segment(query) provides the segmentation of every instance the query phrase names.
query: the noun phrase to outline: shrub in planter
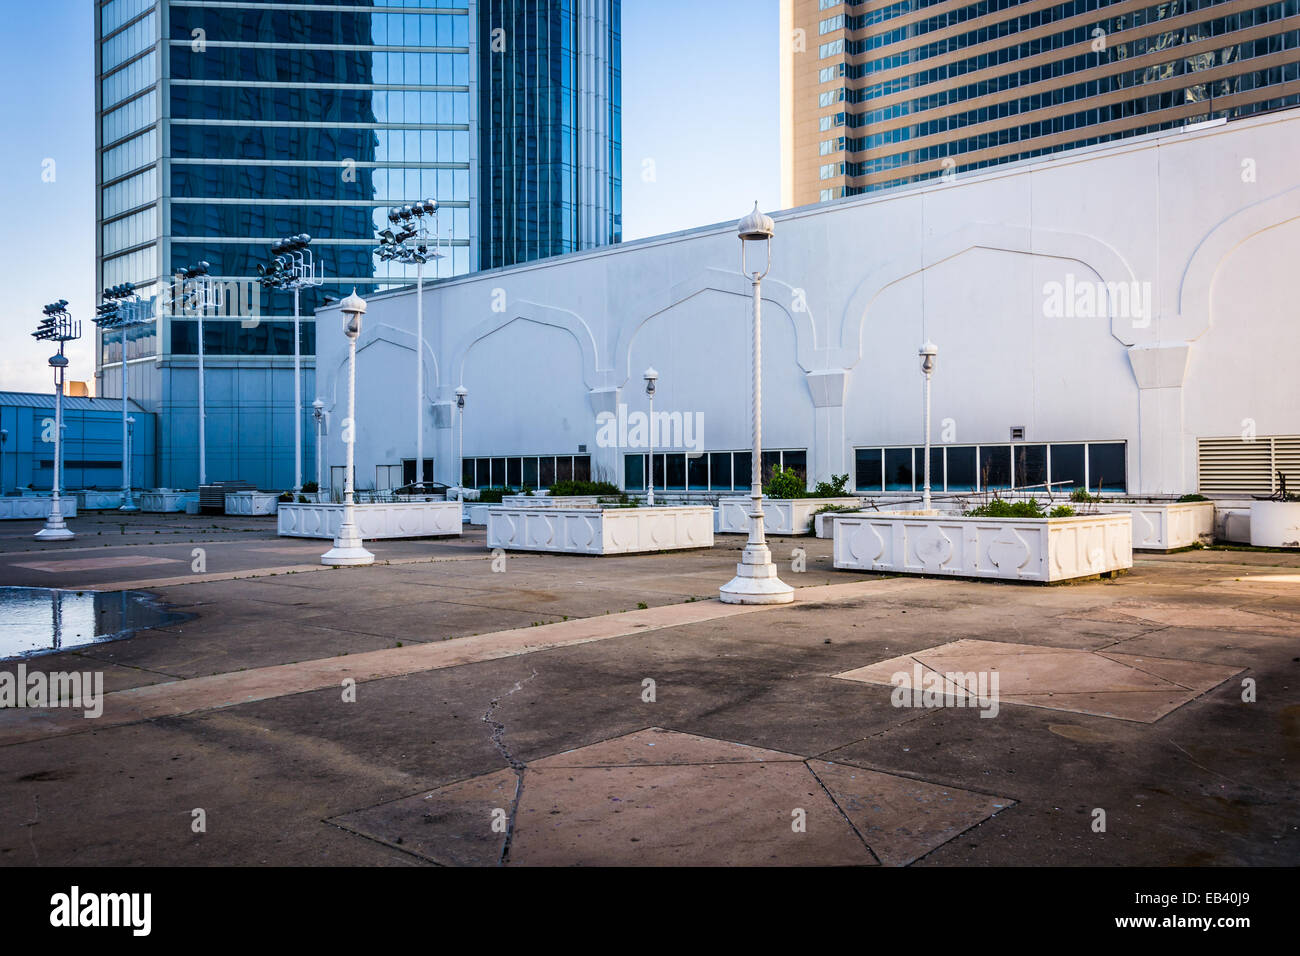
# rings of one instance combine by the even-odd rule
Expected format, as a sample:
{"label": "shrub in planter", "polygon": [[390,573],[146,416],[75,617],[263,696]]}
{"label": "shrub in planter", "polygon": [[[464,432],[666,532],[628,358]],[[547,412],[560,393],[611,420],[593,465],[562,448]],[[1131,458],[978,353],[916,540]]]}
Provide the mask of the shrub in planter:
{"label": "shrub in planter", "polygon": [[1178,498],[1179,503],[1204,502],[1211,500],[1204,496],[1199,494],[1188,494]]}
{"label": "shrub in planter", "polygon": [[621,490],[612,483],[603,481],[581,481],[566,480],[555,482],[550,488],[550,497],[622,496]]}
{"label": "shrub in planter", "polygon": [[850,496],[846,486],[850,475],[846,474],[840,475],[831,475],[831,481],[819,481],[809,497],[818,498],[832,498]]}
{"label": "shrub in planter", "polygon": [[314,481],[308,481],[303,484],[301,490],[305,494],[319,493],[319,486],[317,482],[313,480]]}
{"label": "shrub in planter", "polygon": [[1071,493],[1070,500],[1077,503],[1081,503],[1099,501],[1101,497],[1090,494],[1086,488],[1077,488]]}
{"label": "shrub in planter", "polygon": [[507,486],[508,487],[490,488],[480,490],[477,501],[481,504],[498,504],[502,503],[503,497],[507,495],[514,495],[519,493]]}
{"label": "shrub in planter", "polygon": [[289,491],[285,491],[278,497],[278,501],[286,503],[290,503],[294,502],[294,495]]}
{"label": "shrub in planter", "polygon": [[763,492],[768,498],[785,500],[808,498],[805,480],[792,468],[782,469],[774,469],[768,482],[763,488]]}
{"label": "shrub in planter", "polygon": [[[828,513],[853,512],[860,510],[857,506],[843,505],[827,504],[814,511],[812,515],[816,515]],[[815,495],[812,497],[831,497],[831,495]],[[844,495],[835,495],[836,497]]]}

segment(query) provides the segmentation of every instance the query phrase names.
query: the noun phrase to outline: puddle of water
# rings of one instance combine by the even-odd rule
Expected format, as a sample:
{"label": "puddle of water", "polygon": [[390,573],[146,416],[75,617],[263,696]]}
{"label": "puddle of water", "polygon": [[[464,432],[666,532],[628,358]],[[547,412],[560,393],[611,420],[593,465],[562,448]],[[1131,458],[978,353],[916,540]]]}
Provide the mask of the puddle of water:
{"label": "puddle of water", "polygon": [[26,587],[0,587],[0,660],[34,656],[128,637],[137,631],[185,620],[193,615],[167,611],[148,592],[128,591],[103,593]]}

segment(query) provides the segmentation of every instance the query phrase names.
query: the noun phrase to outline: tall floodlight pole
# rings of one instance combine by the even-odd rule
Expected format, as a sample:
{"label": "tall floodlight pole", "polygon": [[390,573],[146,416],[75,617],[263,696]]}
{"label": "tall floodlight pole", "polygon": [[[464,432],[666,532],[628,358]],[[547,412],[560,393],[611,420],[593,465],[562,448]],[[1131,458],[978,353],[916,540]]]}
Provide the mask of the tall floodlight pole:
{"label": "tall floodlight pole", "polygon": [[9,433],[7,429],[0,428],[0,496],[4,495],[4,455],[6,448]]}
{"label": "tall floodlight pole", "polygon": [[210,264],[202,260],[195,266],[177,270],[181,285],[181,292],[184,311],[196,314],[198,322],[197,334],[198,380],[198,417],[199,485],[207,485],[206,456],[205,348],[204,317],[208,308],[219,310],[224,302],[221,286],[209,276]]}
{"label": "tall floodlight pole", "polygon": [[924,426],[925,448],[923,498],[923,509],[931,510],[931,381],[936,362],[938,348],[928,340],[917,352],[923,362],[921,366],[924,377]]}
{"label": "tall floodlight pole", "polygon": [[342,435],[346,450],[346,460],[344,482],[344,506],[340,528],[334,540],[334,547],[321,557],[322,564],[332,566],[373,564],[374,555],[364,548],[355,520],[353,476],[356,426],[355,419],[356,345],[361,329],[362,317],[366,310],[366,302],[354,291],[339,304],[343,314],[343,330],[349,342],[348,385],[348,417],[343,423]]}
{"label": "tall floodlight pole", "polygon": [[70,316],[67,310],[67,300],[61,300],[43,307],[44,316],[33,335],[39,341],[57,341],[59,352],[49,359],[49,365],[54,372],[55,390],[55,448],[51,506],[45,525],[34,537],[39,540],[69,540],[76,536],[66,525],[61,510],[62,435],[62,402],[65,374],[68,363],[64,350],[66,342],[78,339],[81,335],[81,323]]}
{"label": "tall floodlight pole", "polygon": [[257,265],[261,284],[270,291],[291,290],[293,295],[294,341],[294,476],[293,492],[296,496],[302,489],[302,451],[300,293],[302,289],[320,286],[324,280],[323,266],[318,266],[309,247],[312,240],[310,235],[303,233],[282,240],[271,248],[272,259],[269,265]]}
{"label": "tall floodlight pole", "polygon": [[144,299],[137,294],[132,283],[127,282],[105,289],[102,293],[103,302],[97,307],[94,321],[104,335],[113,330],[121,330],[121,403],[123,466],[122,504],[118,510],[124,512],[136,512],[140,510],[133,500],[128,406],[129,394],[128,330],[134,326],[153,321],[155,298]]}
{"label": "tall floodlight pole", "polygon": [[388,215],[389,226],[376,234],[380,244],[375,253],[382,262],[397,262],[404,265],[416,264],[417,268],[416,393],[416,434],[415,485],[418,490],[424,486],[423,449],[425,410],[423,359],[424,335],[424,300],[423,291],[425,262],[443,258],[438,219],[439,206],[436,200],[426,199],[416,203],[392,208]]}
{"label": "tall floodlight pole", "polygon": [[657,386],[658,372],[652,367],[648,367],[644,374],[645,387],[649,403],[649,435],[648,480],[647,484],[648,490],[647,505],[653,507],[655,503],[654,494],[654,441],[655,437],[654,400]]}
{"label": "tall floodlight pole", "polygon": [[455,391],[457,401],[459,432],[459,451],[458,460],[459,478],[457,482],[459,489],[458,499],[464,501],[464,447],[463,442],[464,420],[464,413],[468,391],[462,384]]}
{"label": "tall floodlight pole", "polygon": [[[771,268],[771,242],[774,235],[774,221],[761,213],[756,202],[753,211],[737,225],[742,247],[742,273],[751,280],[753,293],[752,380],[752,397],[753,441],[751,467],[751,492],[752,508],[749,538],[735,577],[719,590],[722,603],[739,604],[790,604],[794,598],[794,589],[780,580],[769,549],[765,542],[761,476],[761,356],[761,282]],[[748,272],[746,255],[748,244],[759,242],[766,243],[767,264],[762,272]]]}

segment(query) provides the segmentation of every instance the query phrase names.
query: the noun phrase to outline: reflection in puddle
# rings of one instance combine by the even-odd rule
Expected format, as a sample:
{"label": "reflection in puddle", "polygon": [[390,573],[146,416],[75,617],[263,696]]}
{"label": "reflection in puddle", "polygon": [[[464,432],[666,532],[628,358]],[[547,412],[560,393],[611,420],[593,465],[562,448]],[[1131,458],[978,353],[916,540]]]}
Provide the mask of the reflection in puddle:
{"label": "reflection in puddle", "polygon": [[128,637],[137,631],[185,620],[192,615],[167,611],[148,593],[139,591],[97,592],[18,587],[0,587],[0,659],[30,656]]}

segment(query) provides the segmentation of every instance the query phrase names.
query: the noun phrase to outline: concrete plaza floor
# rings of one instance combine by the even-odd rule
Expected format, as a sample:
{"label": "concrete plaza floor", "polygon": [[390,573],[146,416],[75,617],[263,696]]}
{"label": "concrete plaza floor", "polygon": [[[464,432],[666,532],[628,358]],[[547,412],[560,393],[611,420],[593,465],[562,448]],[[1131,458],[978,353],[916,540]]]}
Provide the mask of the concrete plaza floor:
{"label": "concrete plaza floor", "polygon": [[[374,542],[375,567],[322,570],[316,560],[328,543],[276,538],[273,519],[87,514],[71,522],[79,537],[62,545],[33,542],[34,522],[0,524],[0,585],[147,591],[193,617],[121,640],[25,660],[27,671],[102,671],[108,696],[97,720],[70,709],[0,709],[0,864],[546,865],[550,864],[1055,865],[1296,864],[1300,848],[1300,554],[1210,550],[1137,557],[1133,572],[1115,579],[1050,588],[835,572],[825,540],[776,538],[771,547],[798,594],[794,606],[754,609],[720,605],[716,588],[730,577],[744,539],[723,535],[710,551],[606,558],[513,554],[495,568],[480,528],[457,539]],[[975,707],[893,706],[892,673],[997,672],[1001,702],[992,718]],[[806,571],[790,570],[795,548],[806,553]]]}

